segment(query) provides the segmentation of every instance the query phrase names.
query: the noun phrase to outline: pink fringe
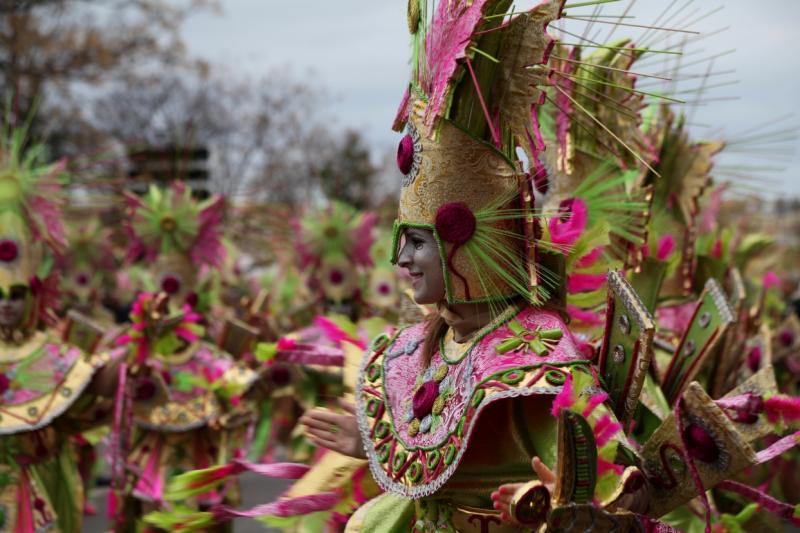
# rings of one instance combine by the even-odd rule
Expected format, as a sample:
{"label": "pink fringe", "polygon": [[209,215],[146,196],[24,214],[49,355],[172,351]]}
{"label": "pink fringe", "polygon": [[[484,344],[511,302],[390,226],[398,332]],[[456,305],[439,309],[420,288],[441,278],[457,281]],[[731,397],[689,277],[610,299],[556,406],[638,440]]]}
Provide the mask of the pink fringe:
{"label": "pink fringe", "polygon": [[763,277],[762,283],[764,288],[768,290],[781,284],[781,280],[774,271],[768,271]]}
{"label": "pink fringe", "polygon": [[312,495],[280,500],[270,503],[257,506],[247,511],[239,511],[228,506],[221,505],[215,506],[211,509],[216,523],[225,522],[238,517],[252,518],[263,516],[272,516],[283,518],[308,514],[328,510],[338,503],[339,497],[336,493],[328,492]]}
{"label": "pink fringe", "polygon": [[800,420],[800,398],[782,395],[775,395],[765,400],[765,409],[769,422],[775,423],[782,419],[786,422],[794,422]]}
{"label": "pink fringe", "polygon": [[301,344],[297,344],[291,349],[278,349],[274,360],[286,363],[291,363],[309,365],[334,366],[340,367],[344,365],[344,353],[342,350],[321,345]]}
{"label": "pink fringe", "polygon": [[264,476],[285,479],[298,479],[307,473],[310,469],[309,465],[297,463],[281,463],[259,464],[249,462],[245,460],[234,460],[230,463],[234,467],[231,472],[235,475],[245,472],[249,472]]}
{"label": "pink fringe", "polygon": [[610,471],[619,477],[624,471],[624,467],[608,461],[598,456],[597,461],[597,476],[599,477],[606,473]]}
{"label": "pink fringe", "polygon": [[549,226],[551,237],[551,241],[555,244],[569,247],[574,244],[582,234],[586,227],[588,219],[588,209],[585,202],[578,198],[574,198],[571,205],[570,215],[567,219],[562,221],[561,216],[554,216],[549,221]]}
{"label": "pink fringe", "polygon": [[466,50],[472,41],[473,32],[483,20],[484,6],[488,0],[475,0],[469,3],[457,2],[440,2],[437,7],[426,37],[425,52],[427,63],[426,78],[421,83],[423,90],[429,97],[425,113],[424,122],[428,129],[427,134],[431,132],[437,117],[441,116],[443,109],[447,104],[451,88],[451,80],[461,59],[466,58]]}
{"label": "pink fringe", "polygon": [[723,248],[721,239],[717,239],[714,243],[711,250],[711,256],[716,259],[722,259]]}
{"label": "pink fringe", "polygon": [[573,396],[572,377],[568,374],[561,390],[554,399],[552,404],[551,411],[552,416],[557,417],[563,409],[567,409],[571,408],[575,401]]}
{"label": "pink fringe", "polygon": [[597,422],[594,428],[595,440],[598,447],[601,447],[607,443],[622,427],[619,423],[612,420],[608,414],[604,414]]}
{"label": "pink fringe", "polygon": [[404,126],[407,122],[409,117],[409,108],[410,92],[407,88],[404,93],[397,111],[393,124],[393,129],[396,131],[400,131]]}
{"label": "pink fringe", "polygon": [[288,337],[281,337],[277,343],[277,350],[290,350],[295,349],[297,344],[296,340]]}
{"label": "pink fringe", "polygon": [[322,316],[317,316],[314,320],[314,324],[323,331],[330,341],[338,345],[345,341],[350,343],[362,349],[366,349],[366,343],[359,339],[354,338],[341,328],[334,322],[326,317]]}
{"label": "pink fringe", "polygon": [[600,289],[606,282],[606,274],[592,274],[574,273],[568,276],[567,287],[567,291],[571,294],[594,291]]}
{"label": "pink fringe", "polygon": [[757,453],[758,464],[762,464],[769,461],[790,450],[800,443],[800,431],[799,431],[782,438],[772,444],[767,448]]}
{"label": "pink fringe", "polygon": [[582,414],[583,418],[588,418],[592,413],[596,407],[606,401],[610,396],[605,392],[601,392],[590,397],[587,403],[587,405]]}
{"label": "pink fringe", "polygon": [[656,258],[661,261],[665,261],[671,256],[675,249],[675,238],[670,234],[666,234],[659,239],[657,247]]}
{"label": "pink fringe", "polygon": [[800,525],[800,518],[795,516],[798,511],[798,507],[780,501],[759,490],[735,481],[726,480],[719,483],[717,488],[735,493],[756,503],[760,506],[778,516],[791,522],[796,525]]}
{"label": "pink fringe", "polygon": [[595,247],[592,251],[585,255],[580,258],[576,263],[576,268],[587,268],[593,266],[601,256],[603,251],[603,247]]}
{"label": "pink fringe", "polygon": [[567,311],[570,317],[575,320],[591,326],[598,326],[603,325],[604,321],[603,317],[598,313],[582,309],[574,305],[568,304],[567,307]]}

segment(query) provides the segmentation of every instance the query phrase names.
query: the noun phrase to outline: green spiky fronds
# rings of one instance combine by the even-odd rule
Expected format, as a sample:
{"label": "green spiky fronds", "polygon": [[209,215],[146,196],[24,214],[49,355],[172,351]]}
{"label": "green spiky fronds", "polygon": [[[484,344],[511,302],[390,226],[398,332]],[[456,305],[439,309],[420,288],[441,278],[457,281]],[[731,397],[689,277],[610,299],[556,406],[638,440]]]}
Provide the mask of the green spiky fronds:
{"label": "green spiky fronds", "polygon": [[184,252],[190,248],[199,231],[199,224],[198,219],[204,205],[195,201],[192,197],[190,189],[177,190],[172,188],[164,189],[151,185],[146,193],[141,199],[141,209],[137,209],[137,215],[132,224],[133,229],[142,241],[149,244],[160,253],[168,253],[176,251]]}
{"label": "green spiky fronds", "polygon": [[5,236],[25,241],[31,238],[44,241],[52,248],[58,250],[64,247],[66,243],[61,218],[60,208],[64,200],[62,186],[66,178],[64,162],[48,163],[47,148],[42,144],[32,143],[28,138],[26,127],[13,127],[5,122],[0,131],[0,216],[2,220],[0,227]]}
{"label": "green spiky fronds", "polygon": [[325,258],[344,257],[356,264],[370,264],[369,253],[373,240],[372,229],[375,219],[374,214],[361,212],[343,202],[332,202],[327,208],[308,212],[300,220],[298,226],[298,249],[302,265],[319,265]]}

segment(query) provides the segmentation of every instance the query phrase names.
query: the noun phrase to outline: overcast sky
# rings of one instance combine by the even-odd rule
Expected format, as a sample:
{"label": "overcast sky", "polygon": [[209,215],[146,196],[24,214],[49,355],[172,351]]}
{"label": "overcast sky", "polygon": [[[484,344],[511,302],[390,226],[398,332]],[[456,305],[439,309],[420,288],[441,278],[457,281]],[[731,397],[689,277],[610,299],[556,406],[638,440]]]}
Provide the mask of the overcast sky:
{"label": "overcast sky", "polygon": [[[184,32],[190,53],[257,79],[277,70],[289,71],[294,77],[324,88],[331,98],[326,101],[326,114],[343,126],[361,129],[379,152],[393,150],[400,137],[389,129],[408,77],[408,37],[405,0],[295,0],[291,2],[268,0],[221,0],[222,14],[200,13],[189,19]],[[691,28],[708,34],[728,26],[728,30],[701,40],[689,48],[684,64],[734,49],[735,51],[714,61],[713,72],[736,70],[708,81],[713,85],[739,80],[737,84],[715,88],[706,98],[722,98],[698,107],[691,118],[696,138],[714,136],[719,129],[736,139],[768,121],[775,121],[774,129],[800,125],[800,61],[797,50],[800,21],[800,0],[729,0],[708,2],[704,0],[638,0],[628,14],[630,24],[653,24],[668,5],[674,7],[658,24],[674,27],[694,22]],[[777,182],[769,185],[775,194],[786,193],[800,195],[800,156],[796,155],[789,163],[777,160],[757,161],[748,153],[729,154],[720,164],[728,168],[740,165],[783,166],[787,169],[764,176]],[[621,15],[630,0],[605,5],[604,15]],[[618,28],[613,38],[642,36],[643,29]],[[640,71],[653,73],[663,70],[651,59],[642,58]],[[669,38],[653,44],[654,48],[672,45],[687,34],[671,33]],[[703,74],[709,66],[707,62],[685,67],[684,74]],[[600,31],[598,40],[604,40],[611,26],[597,25],[590,34]],[[684,80],[679,89],[690,90],[698,86],[698,80]],[[565,29],[579,34],[580,23],[567,20]],[[591,14],[591,6],[570,10],[570,15]],[[690,91],[679,95],[688,101],[697,98]],[[722,9],[699,21],[695,21],[721,5]],[[639,81],[646,91],[649,79]],[[530,0],[517,5],[533,5]],[[752,134],[769,131],[767,127]]]}

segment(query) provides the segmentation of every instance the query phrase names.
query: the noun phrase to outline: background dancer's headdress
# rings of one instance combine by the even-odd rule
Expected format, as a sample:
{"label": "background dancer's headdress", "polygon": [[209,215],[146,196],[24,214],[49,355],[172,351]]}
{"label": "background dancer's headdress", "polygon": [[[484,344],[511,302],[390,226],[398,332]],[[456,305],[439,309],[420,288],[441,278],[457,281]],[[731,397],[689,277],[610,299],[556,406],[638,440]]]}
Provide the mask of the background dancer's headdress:
{"label": "background dancer's headdress", "polygon": [[313,281],[326,300],[339,303],[352,299],[358,294],[361,282],[361,268],[372,265],[370,249],[374,240],[373,231],[377,216],[373,213],[361,213],[346,204],[335,202],[324,209],[309,211],[296,223],[297,247],[301,268],[308,269],[312,272]]}
{"label": "background dancer's headdress", "polygon": [[33,326],[39,318],[55,319],[51,312],[55,305],[55,275],[51,269],[53,255],[60,253],[66,244],[60,209],[62,197],[61,176],[65,166],[61,163],[45,164],[46,153],[43,145],[29,144],[25,128],[5,128],[0,135],[0,290],[7,292],[18,290],[25,292],[27,301],[25,326]]}
{"label": "background dancer's headdress", "polygon": [[176,181],[164,190],[152,185],[142,198],[131,193],[126,195],[131,213],[125,228],[129,238],[127,257],[129,261],[142,260],[156,262],[157,277],[155,290],[161,290],[181,300],[193,289],[199,269],[203,267],[219,268],[224,260],[225,254],[219,227],[223,216],[224,204],[222,197],[214,196],[201,202],[193,198],[191,189],[181,182]]}

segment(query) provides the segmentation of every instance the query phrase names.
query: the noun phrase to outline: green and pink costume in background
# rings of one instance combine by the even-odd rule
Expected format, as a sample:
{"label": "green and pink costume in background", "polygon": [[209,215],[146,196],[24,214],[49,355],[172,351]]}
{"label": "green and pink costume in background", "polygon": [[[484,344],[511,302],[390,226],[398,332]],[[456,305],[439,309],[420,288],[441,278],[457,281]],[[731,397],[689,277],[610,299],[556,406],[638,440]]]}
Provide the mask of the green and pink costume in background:
{"label": "green and pink costume in background", "polygon": [[93,405],[92,399],[84,393],[98,369],[106,363],[108,355],[88,355],[79,349],[56,340],[47,333],[37,333],[20,346],[0,342],[0,532],[27,533],[46,531],[76,532],[81,530],[84,495],[74,450],[68,438],[86,428],[76,422],[77,418],[86,419],[86,413]]}

